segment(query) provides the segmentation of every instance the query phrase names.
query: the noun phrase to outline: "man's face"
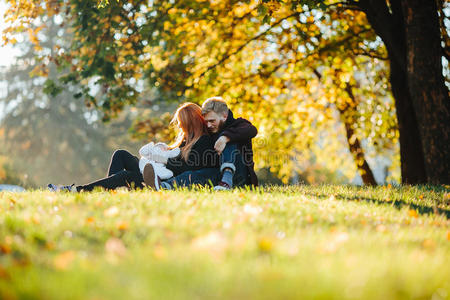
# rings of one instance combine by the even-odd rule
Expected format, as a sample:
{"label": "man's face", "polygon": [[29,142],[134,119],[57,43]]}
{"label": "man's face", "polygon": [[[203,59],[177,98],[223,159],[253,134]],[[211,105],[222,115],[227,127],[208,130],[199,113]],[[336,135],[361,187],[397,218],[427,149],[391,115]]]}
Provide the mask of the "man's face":
{"label": "man's face", "polygon": [[211,111],[204,115],[205,120],[207,124],[208,131],[213,134],[213,133],[217,133],[223,126],[226,120],[227,116],[227,114],[218,114],[215,112]]}

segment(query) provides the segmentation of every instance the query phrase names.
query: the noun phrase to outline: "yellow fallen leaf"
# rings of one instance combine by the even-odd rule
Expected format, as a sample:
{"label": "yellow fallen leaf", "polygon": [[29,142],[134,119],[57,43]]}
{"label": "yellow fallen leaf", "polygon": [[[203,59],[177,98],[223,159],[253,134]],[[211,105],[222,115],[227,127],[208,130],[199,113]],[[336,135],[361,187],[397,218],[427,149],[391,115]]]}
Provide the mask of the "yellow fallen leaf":
{"label": "yellow fallen leaf", "polygon": [[165,259],[167,256],[167,252],[165,248],[159,245],[157,247],[156,245],[154,249],[153,250],[153,255],[156,259],[161,260]]}
{"label": "yellow fallen leaf", "polygon": [[0,264],[0,278],[5,279],[9,279],[10,277],[10,276],[6,269],[4,269]]}
{"label": "yellow fallen leaf", "polygon": [[379,232],[385,232],[387,229],[385,225],[381,224],[380,224],[376,226],[376,231]]}
{"label": "yellow fallen leaf", "polygon": [[118,229],[123,231],[128,229],[129,228],[129,224],[128,223],[124,221],[121,221],[117,223],[117,227]]}
{"label": "yellow fallen leaf", "polygon": [[429,249],[433,250],[436,246],[435,240],[434,242],[432,239],[425,239],[422,244],[423,248]]}
{"label": "yellow fallen leaf", "polygon": [[65,251],[54,258],[53,263],[56,269],[60,270],[64,270],[68,268],[75,258],[75,253],[72,251]]}
{"label": "yellow fallen leaf", "polygon": [[0,252],[4,254],[9,254],[11,251],[11,247],[7,244],[0,244]]}
{"label": "yellow fallen leaf", "polygon": [[414,218],[418,218],[418,214],[416,210],[410,209],[408,212],[408,214],[409,216]]}
{"label": "yellow fallen leaf", "polygon": [[271,251],[273,249],[274,243],[273,239],[268,237],[263,237],[258,240],[258,247],[260,251],[267,253]]}
{"label": "yellow fallen leaf", "polygon": [[53,242],[48,242],[45,244],[45,248],[48,250],[53,250],[55,247],[55,243]]}

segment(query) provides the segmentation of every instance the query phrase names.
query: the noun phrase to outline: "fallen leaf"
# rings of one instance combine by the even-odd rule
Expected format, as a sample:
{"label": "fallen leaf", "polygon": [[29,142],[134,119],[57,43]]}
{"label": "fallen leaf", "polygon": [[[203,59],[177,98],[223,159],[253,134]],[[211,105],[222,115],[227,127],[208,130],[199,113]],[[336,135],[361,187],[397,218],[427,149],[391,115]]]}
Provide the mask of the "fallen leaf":
{"label": "fallen leaf", "polygon": [[414,218],[418,218],[418,214],[416,210],[410,209],[408,212],[408,214],[409,216]]}
{"label": "fallen leaf", "polygon": [[376,231],[379,232],[385,232],[387,229],[385,225],[381,224],[380,224],[376,226]]}
{"label": "fallen leaf", "polygon": [[0,278],[5,279],[9,279],[10,277],[10,276],[6,269],[4,269],[0,264]]}
{"label": "fallen leaf", "polygon": [[261,252],[269,253],[273,248],[274,244],[274,242],[272,238],[268,237],[263,237],[258,240],[258,247]]}
{"label": "fallen leaf", "polygon": [[72,251],[65,251],[54,258],[53,262],[56,269],[61,270],[66,270],[73,261],[75,258],[75,253]]}
{"label": "fallen leaf", "polygon": [[165,259],[167,256],[167,252],[165,248],[159,245],[157,247],[156,245],[154,249],[153,250],[153,255],[156,259],[161,260]]}
{"label": "fallen leaf", "polygon": [[34,216],[32,216],[31,221],[35,224],[37,225],[40,224],[40,221],[38,217]]}
{"label": "fallen leaf", "polygon": [[7,244],[0,244],[0,252],[4,254],[9,254],[11,251],[11,247]]}
{"label": "fallen leaf", "polygon": [[436,245],[435,241],[431,239],[425,239],[422,244],[423,248],[432,250],[435,249]]}
{"label": "fallen leaf", "polygon": [[128,229],[129,228],[129,224],[128,223],[124,221],[121,221],[117,223],[117,227],[118,229],[123,231]]}

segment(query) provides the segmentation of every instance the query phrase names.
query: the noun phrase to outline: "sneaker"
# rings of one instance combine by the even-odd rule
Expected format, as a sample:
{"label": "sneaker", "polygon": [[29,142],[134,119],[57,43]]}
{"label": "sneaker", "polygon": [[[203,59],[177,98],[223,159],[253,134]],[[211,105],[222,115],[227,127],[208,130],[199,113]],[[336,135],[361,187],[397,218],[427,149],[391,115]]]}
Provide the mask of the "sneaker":
{"label": "sneaker", "polygon": [[222,181],[218,183],[218,185],[214,187],[215,192],[216,191],[223,190],[231,190],[231,187],[226,183]]}
{"label": "sneaker", "polygon": [[66,192],[74,192],[76,191],[75,184],[62,186],[58,186],[53,184],[48,184],[48,186],[47,186],[50,191],[57,192],[65,191]]}
{"label": "sneaker", "polygon": [[157,191],[160,189],[160,179],[156,174],[153,165],[149,163],[145,165],[143,172],[144,183],[148,186]]}

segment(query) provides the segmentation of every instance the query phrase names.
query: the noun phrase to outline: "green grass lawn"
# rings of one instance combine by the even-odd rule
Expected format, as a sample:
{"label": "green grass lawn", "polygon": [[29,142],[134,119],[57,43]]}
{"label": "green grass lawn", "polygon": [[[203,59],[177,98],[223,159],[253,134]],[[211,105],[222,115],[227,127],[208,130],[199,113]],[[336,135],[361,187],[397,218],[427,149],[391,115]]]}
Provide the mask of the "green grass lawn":
{"label": "green grass lawn", "polygon": [[0,192],[0,299],[305,299],[448,299],[450,295],[450,207],[449,190],[443,187],[389,187],[363,188],[344,186],[290,186],[262,188],[256,191],[211,192],[207,190],[154,192],[150,191],[127,191],[83,193],[79,194],[32,191],[21,193]]}

